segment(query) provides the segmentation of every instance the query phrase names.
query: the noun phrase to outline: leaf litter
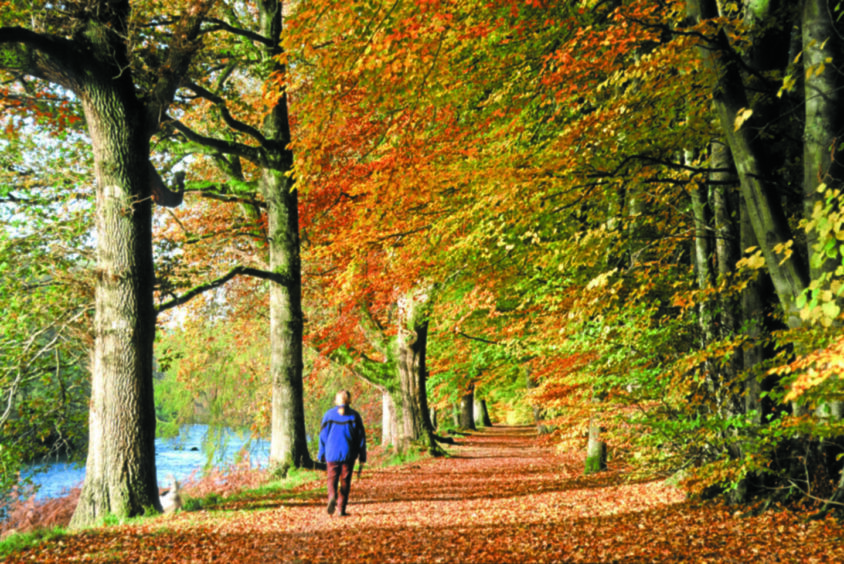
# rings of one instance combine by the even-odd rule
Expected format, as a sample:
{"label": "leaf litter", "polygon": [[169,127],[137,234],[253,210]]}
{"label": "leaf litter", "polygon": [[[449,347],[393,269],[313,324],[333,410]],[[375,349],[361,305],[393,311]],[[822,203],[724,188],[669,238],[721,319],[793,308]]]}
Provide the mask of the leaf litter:
{"label": "leaf litter", "polygon": [[365,469],[363,478],[353,480],[348,517],[330,516],[325,509],[325,489],[322,483],[303,484],[296,491],[228,502],[214,509],[165,515],[135,524],[92,529],[60,537],[8,556],[8,562],[245,562],[323,563],[328,562],[390,563],[717,562],[844,562],[844,526],[834,518],[810,521],[806,515],[781,509],[743,518],[734,506],[688,502],[682,491],[661,481],[631,480],[623,467],[584,477],[582,453],[560,453],[537,437],[532,427],[495,427],[461,437],[446,458],[428,459],[397,467]]}

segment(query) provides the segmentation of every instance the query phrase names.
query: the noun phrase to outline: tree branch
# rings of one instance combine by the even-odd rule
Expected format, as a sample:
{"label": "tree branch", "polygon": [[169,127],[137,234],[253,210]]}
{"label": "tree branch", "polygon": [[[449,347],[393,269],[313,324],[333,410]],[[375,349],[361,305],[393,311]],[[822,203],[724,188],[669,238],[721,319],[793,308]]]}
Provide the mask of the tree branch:
{"label": "tree branch", "polygon": [[462,331],[457,334],[467,339],[494,345],[500,345],[500,342],[488,340],[480,337],[476,337],[469,335]]}
{"label": "tree branch", "polygon": [[158,68],[159,78],[148,97],[147,106],[147,125],[149,137],[157,130],[186,74],[195,53],[202,46],[199,37],[202,23],[205,16],[214,4],[213,0],[202,0],[193,3],[191,9],[186,11],[176,27],[173,34],[174,39],[168,51],[168,59]]}
{"label": "tree branch", "polygon": [[157,308],[158,313],[183,304],[200,295],[203,293],[220,287],[237,276],[241,275],[250,276],[271,281],[286,286],[290,286],[290,280],[286,277],[276,273],[249,267],[237,266],[221,277],[201,285],[195,287],[184,294],[176,297],[169,301],[159,304]]}
{"label": "tree branch", "polygon": [[201,86],[192,82],[184,86],[188,89],[192,91],[198,96],[207,100],[219,107],[224,121],[231,129],[245,134],[255,139],[262,146],[266,146],[267,140],[265,136],[255,128],[245,123],[235,119],[230,113],[223,98]]}
{"label": "tree branch", "polygon": [[202,135],[196,132],[178,120],[173,119],[168,117],[167,120],[175,129],[184,135],[190,141],[208,149],[210,153],[220,153],[234,155],[241,157],[262,166],[267,165],[263,153],[260,149],[239,143],[231,143],[215,138]]}
{"label": "tree branch", "polygon": [[215,18],[210,18],[206,20],[212,25],[204,29],[204,32],[209,33],[222,30],[230,33],[262,44],[268,47],[276,47],[275,43],[270,39],[251,31],[235,27],[225,21]]}
{"label": "tree branch", "polygon": [[19,45],[18,57],[5,57],[0,59],[0,67],[9,70],[15,70],[32,76],[59,84],[71,90],[76,86],[75,76],[88,59],[82,55],[74,42],[58,37],[42,34],[20,27],[1,27],[0,32],[0,45]]}
{"label": "tree branch", "polygon": [[221,185],[222,190],[216,191],[208,189],[213,187],[207,187],[200,189],[188,189],[187,192],[195,194],[199,197],[227,203],[237,203],[252,206],[261,209],[266,209],[266,203],[257,199],[232,195],[225,190],[225,185]]}

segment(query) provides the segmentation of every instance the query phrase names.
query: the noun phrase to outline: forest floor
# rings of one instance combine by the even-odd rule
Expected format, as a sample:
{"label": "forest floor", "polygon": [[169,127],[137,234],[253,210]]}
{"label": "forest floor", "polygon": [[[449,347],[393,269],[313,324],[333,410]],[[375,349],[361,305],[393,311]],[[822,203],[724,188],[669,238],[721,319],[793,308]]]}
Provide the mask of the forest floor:
{"label": "forest floor", "polygon": [[294,562],[409,563],[656,562],[844,562],[844,524],[830,518],[812,521],[800,514],[781,509],[743,518],[733,507],[687,502],[680,491],[660,481],[630,481],[618,469],[584,477],[582,454],[560,454],[528,427],[494,427],[460,437],[447,458],[427,459],[389,468],[365,468],[361,479],[354,477],[348,516],[327,515],[324,483],[314,481],[291,491],[260,494],[222,503],[212,509],[168,514],[130,524],[98,528],[61,536],[7,556],[9,562],[229,562],[233,563]]}

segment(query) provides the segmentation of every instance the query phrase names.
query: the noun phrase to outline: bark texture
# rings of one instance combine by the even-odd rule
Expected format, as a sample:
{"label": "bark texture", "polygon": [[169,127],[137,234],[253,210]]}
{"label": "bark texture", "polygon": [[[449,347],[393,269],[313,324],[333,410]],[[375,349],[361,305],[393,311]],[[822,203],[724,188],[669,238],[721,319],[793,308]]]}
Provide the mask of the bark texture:
{"label": "bark texture", "polygon": [[137,111],[106,82],[86,87],[83,102],[94,149],[97,183],[97,269],[95,339],[89,424],[89,440],[85,482],[71,525],[83,526],[109,514],[126,516],[142,514],[147,506],[160,510],[155,465],[155,422],[152,369],[155,311],[153,305],[154,275],[151,242],[151,205],[149,199],[147,176],[148,151],[140,134]]}
{"label": "bark texture", "polygon": [[428,334],[428,310],[430,299],[430,289],[418,287],[403,296],[398,305],[398,316],[399,324],[397,342],[397,358],[401,400],[400,410],[401,416],[401,431],[403,438],[412,441],[422,441],[434,452],[440,452],[435,439],[428,406],[426,385],[427,375],[426,357]]}
{"label": "bark texture", "polygon": [[[266,152],[261,191],[267,206],[268,225],[269,269],[277,276],[270,286],[270,337],[271,349],[270,370],[272,386],[270,465],[283,474],[291,467],[311,467],[313,462],[308,451],[304,412],[303,383],[303,316],[301,300],[301,268],[298,205],[298,193],[289,174],[293,166],[293,155],[288,146],[291,139],[286,93],[277,102],[265,119],[263,130]],[[282,2],[276,0],[258,1],[260,34],[269,40],[262,53],[264,61],[276,73],[283,75],[287,69],[277,61],[282,52],[279,46],[282,35]]]}
{"label": "bark texture", "polygon": [[136,84],[133,44],[137,27],[130,26],[131,12],[129,0],[95,0],[64,4],[63,18],[42,26],[33,14],[33,28],[51,30],[50,34],[19,28],[0,28],[0,67],[50,82],[74,93],[82,104],[95,161],[97,251],[94,336],[88,455],[85,482],[70,526],[83,527],[111,513],[123,518],[141,514],[150,508],[160,510],[155,465],[155,421],[152,380],[155,321],[151,210],[154,185],[158,195],[176,205],[150,165],[150,140],[175,93],[199,44],[195,40],[210,2],[198,1],[192,10],[171,22],[179,28],[181,44],[170,46],[145,89]]}

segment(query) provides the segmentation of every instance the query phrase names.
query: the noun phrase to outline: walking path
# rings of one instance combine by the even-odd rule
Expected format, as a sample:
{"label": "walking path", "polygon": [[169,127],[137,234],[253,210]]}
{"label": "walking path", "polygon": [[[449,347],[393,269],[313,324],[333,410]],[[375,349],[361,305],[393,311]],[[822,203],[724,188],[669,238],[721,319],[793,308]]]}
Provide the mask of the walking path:
{"label": "walking path", "polygon": [[363,478],[353,480],[348,517],[327,515],[323,484],[310,484],[294,494],[278,493],[212,510],[167,515],[136,525],[104,528],[64,537],[13,557],[11,562],[256,562],[418,563],[629,562],[844,562],[844,527],[832,519],[810,522],[784,510],[746,518],[732,515],[733,509],[689,504],[679,491],[660,482],[630,482],[618,471],[584,477],[582,454],[560,454],[539,440],[531,427],[494,427],[459,439],[448,458],[428,459],[397,468],[364,470]]}

